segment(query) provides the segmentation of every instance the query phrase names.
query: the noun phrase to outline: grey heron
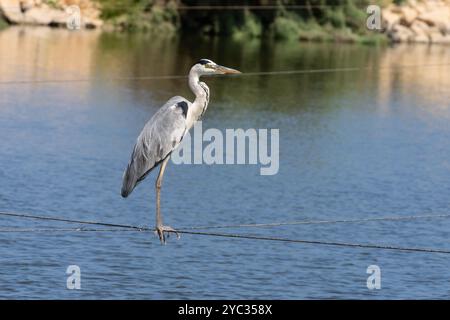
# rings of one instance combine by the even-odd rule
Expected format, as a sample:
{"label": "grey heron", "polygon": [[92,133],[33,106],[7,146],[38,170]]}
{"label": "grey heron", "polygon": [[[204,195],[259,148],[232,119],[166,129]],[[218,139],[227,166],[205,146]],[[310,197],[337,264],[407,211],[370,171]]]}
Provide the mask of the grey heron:
{"label": "grey heron", "polygon": [[201,76],[220,74],[237,74],[241,71],[219,65],[208,59],[202,59],[190,69],[188,80],[189,86],[195,96],[195,101],[191,102],[180,96],[171,97],[151,118],[145,125],[139,136],[132,152],[131,158],[123,175],[123,183],[121,191],[122,197],[126,198],[133,190],[155,167],[160,166],[160,170],[155,183],[156,195],[156,226],[155,230],[159,237],[162,244],[165,244],[165,233],[173,232],[179,237],[178,233],[172,227],[163,225],[160,207],[160,194],[164,172],[171,154],[180,144],[184,136],[189,130],[204,114],[208,106],[210,95],[209,88],[205,83],[200,81]]}

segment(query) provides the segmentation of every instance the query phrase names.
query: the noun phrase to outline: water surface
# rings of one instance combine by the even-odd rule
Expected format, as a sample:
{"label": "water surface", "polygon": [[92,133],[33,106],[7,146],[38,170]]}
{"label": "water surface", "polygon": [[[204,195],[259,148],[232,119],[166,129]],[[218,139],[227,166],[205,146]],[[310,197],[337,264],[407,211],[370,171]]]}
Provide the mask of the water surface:
{"label": "water surface", "polygon": [[[154,226],[154,172],[126,200],[120,197],[121,178],[135,139],[148,119],[170,96],[179,95],[192,99],[185,79],[153,80],[133,80],[128,78],[165,75],[184,75],[198,58],[210,58],[217,62],[247,72],[362,67],[357,71],[205,79],[211,90],[212,99],[203,123],[203,128],[280,128],[280,169],[276,176],[261,176],[257,165],[169,165],[165,176],[162,199],[165,222],[174,227],[202,225],[257,223],[311,219],[318,220],[449,213],[450,175],[450,65],[450,50],[444,46],[421,46],[377,47],[349,45],[243,42],[201,39],[155,39],[148,36],[115,35],[61,30],[10,28],[0,32],[0,119],[0,210],[43,214],[76,219]],[[196,299],[401,298],[449,298],[450,257],[446,255],[246,240],[185,235],[178,241],[172,238],[162,247],[154,234],[143,232],[56,232],[0,233],[0,298],[88,299],[99,298],[138,299]],[[412,221],[287,226],[274,228],[219,230],[300,239],[449,249],[449,219],[425,219]],[[1,217],[0,227],[67,227],[65,224]],[[373,263],[381,267],[383,289],[371,291],[366,288],[366,268]],[[66,290],[66,267],[74,264],[81,267],[82,290]],[[92,79],[87,81],[12,83],[6,81]]]}

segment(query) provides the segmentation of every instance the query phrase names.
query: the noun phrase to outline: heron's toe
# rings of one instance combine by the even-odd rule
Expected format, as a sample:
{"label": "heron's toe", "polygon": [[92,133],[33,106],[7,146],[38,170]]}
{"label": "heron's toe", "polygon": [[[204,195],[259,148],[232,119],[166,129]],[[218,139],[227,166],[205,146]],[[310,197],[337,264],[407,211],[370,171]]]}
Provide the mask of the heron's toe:
{"label": "heron's toe", "polygon": [[177,239],[180,239],[180,235],[176,230],[169,226],[157,226],[155,232],[158,235],[162,245],[166,243],[166,232],[167,234],[167,238],[169,237],[170,233],[175,233],[177,237]]}

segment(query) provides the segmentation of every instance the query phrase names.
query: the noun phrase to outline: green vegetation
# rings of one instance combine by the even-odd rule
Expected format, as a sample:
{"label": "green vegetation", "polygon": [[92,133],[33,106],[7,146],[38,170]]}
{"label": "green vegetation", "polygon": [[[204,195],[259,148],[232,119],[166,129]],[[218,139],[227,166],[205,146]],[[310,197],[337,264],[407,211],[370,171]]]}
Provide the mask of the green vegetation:
{"label": "green vegetation", "polygon": [[[327,41],[358,42],[365,43],[377,43],[385,41],[385,37],[375,32],[366,29],[366,23],[367,15],[365,11],[369,4],[376,4],[385,5],[397,0],[286,0],[271,1],[257,0],[239,1],[240,5],[262,6],[271,5],[277,6],[269,10],[259,10],[254,8],[242,10],[185,10],[190,6],[218,6],[217,1],[202,0],[204,1],[183,0],[182,2],[173,0],[99,0],[102,6],[102,17],[112,28],[121,30],[155,32],[159,34],[172,35],[179,33],[194,33],[212,36],[231,36],[235,39],[269,37],[282,40]],[[231,6],[237,3],[230,1],[221,1],[220,5]],[[298,6],[292,9],[292,5]]]}
{"label": "green vegetation", "polygon": [[[369,4],[387,5],[393,2],[398,3],[406,0],[246,0],[237,2],[240,6],[247,5],[252,7],[233,10],[211,10],[203,7],[214,6],[236,6],[236,1],[227,0],[221,1],[203,0],[199,1],[189,0],[93,0],[99,3],[102,11],[101,17],[106,23],[107,29],[133,32],[138,31],[162,35],[168,37],[182,33],[212,36],[229,36],[235,39],[268,38],[286,41],[328,41],[373,43],[386,42],[385,36],[366,28],[366,9]],[[57,6],[59,0],[43,0],[51,6]],[[204,8],[192,10],[188,8],[200,5]],[[270,9],[261,9],[257,6],[264,7],[270,5]],[[0,19],[0,27],[6,23]]]}
{"label": "green vegetation", "polygon": [[[346,0],[334,5],[326,6],[321,7],[318,1],[311,4],[309,9],[298,12],[280,10],[271,25],[272,34],[275,38],[282,39],[297,39],[309,41],[331,41],[350,42],[373,43],[383,42],[384,36],[372,31],[366,30],[366,22],[367,16],[365,12],[368,3],[361,2],[358,6],[351,0]],[[326,3],[321,0],[320,3]]]}
{"label": "green vegetation", "polygon": [[254,14],[248,11],[245,11],[243,24],[240,26],[235,26],[233,30],[232,29],[232,34],[235,39],[250,38],[258,38],[262,36],[263,32],[263,27],[261,23]]}
{"label": "green vegetation", "polygon": [[5,21],[1,15],[0,16],[0,30],[6,27],[7,26],[7,22]]}
{"label": "green vegetation", "polygon": [[60,8],[60,6],[57,0],[44,0],[43,2],[52,8]]}
{"label": "green vegetation", "polygon": [[99,0],[102,10],[102,17],[112,28],[127,31],[141,31],[157,33],[168,35],[174,35],[180,28],[179,14],[177,8],[176,2],[172,1],[168,1],[163,6],[154,4],[155,1],[143,0]]}

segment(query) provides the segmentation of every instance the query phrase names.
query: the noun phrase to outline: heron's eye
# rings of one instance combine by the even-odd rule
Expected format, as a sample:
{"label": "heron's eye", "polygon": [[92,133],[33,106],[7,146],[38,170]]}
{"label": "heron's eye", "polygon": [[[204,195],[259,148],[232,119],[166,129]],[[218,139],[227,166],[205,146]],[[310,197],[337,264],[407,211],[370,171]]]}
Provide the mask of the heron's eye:
{"label": "heron's eye", "polygon": [[203,65],[206,66],[204,67],[210,69],[215,70],[215,66],[211,64],[207,64]]}

